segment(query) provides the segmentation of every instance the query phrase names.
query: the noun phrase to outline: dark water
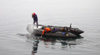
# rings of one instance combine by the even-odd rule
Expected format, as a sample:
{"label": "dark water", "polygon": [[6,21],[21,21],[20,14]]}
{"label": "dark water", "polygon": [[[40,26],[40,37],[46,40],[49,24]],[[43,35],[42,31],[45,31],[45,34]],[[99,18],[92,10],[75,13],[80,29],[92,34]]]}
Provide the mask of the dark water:
{"label": "dark water", "polygon": [[[45,45],[44,42],[41,41],[39,44],[38,53],[35,54],[38,55],[72,55],[100,55],[100,13],[99,0],[83,0],[85,1],[77,0],[66,0],[68,1],[62,0],[52,0],[48,1],[44,0],[43,1],[37,0],[38,1],[32,0],[3,0],[1,1],[0,2],[0,55],[31,55],[32,48],[33,44],[32,45],[33,40],[31,39],[27,39],[27,37],[26,36],[22,36],[25,35],[29,35],[29,34],[26,29],[26,28],[28,24],[32,24],[32,20],[31,15],[32,12],[36,12],[38,14],[39,22],[40,24],[51,25],[65,26],[69,26],[70,23],[72,23],[72,27],[77,27],[85,31],[86,32],[81,35],[85,38],[81,39],[76,39],[78,40],[67,42],[70,44],[74,44],[70,46],[66,45],[68,46],[65,48],[62,47],[61,43],[56,43],[55,45],[51,45],[51,43],[48,43],[48,46]],[[21,36],[20,36],[16,34],[24,34]]]}

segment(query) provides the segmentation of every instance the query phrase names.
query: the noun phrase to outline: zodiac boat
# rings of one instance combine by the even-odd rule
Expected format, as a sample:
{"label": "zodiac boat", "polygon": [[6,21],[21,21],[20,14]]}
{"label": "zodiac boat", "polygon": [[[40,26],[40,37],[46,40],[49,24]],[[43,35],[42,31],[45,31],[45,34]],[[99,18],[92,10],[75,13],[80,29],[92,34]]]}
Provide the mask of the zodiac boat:
{"label": "zodiac boat", "polygon": [[[43,28],[48,27],[52,29],[52,31],[50,32],[45,33],[45,35],[43,35],[43,36],[48,37],[53,37],[56,38],[54,37],[59,38],[77,38],[81,36],[79,35],[85,32],[83,31],[78,28],[72,28],[70,24],[70,27],[66,27],[56,26],[46,25],[48,26],[44,25],[39,25],[40,28],[34,29],[33,33],[31,34],[34,34],[36,36],[42,36],[42,33],[43,29]],[[56,30],[56,31],[55,32],[55,30]]]}

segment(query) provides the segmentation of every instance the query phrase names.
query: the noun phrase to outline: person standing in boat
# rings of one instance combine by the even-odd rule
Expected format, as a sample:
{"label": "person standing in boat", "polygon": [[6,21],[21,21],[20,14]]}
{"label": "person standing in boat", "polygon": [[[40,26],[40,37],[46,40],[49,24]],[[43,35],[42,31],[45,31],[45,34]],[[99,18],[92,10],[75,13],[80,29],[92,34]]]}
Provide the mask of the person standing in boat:
{"label": "person standing in boat", "polygon": [[34,21],[33,23],[35,26],[35,22],[38,29],[38,18],[36,14],[37,13],[32,13],[32,17]]}

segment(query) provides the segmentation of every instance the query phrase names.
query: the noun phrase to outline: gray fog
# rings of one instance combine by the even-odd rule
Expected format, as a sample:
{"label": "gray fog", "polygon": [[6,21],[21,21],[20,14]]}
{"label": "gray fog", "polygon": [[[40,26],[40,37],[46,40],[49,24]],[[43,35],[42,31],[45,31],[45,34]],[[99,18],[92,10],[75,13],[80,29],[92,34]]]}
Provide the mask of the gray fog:
{"label": "gray fog", "polygon": [[32,13],[35,12],[38,16],[39,22],[40,24],[49,25],[67,26],[69,26],[71,22],[72,23],[72,27],[77,27],[85,31],[86,32],[81,35],[84,37],[81,41],[78,42],[83,42],[79,44],[74,46],[71,48],[67,48],[63,50],[60,47],[58,42],[57,47],[54,48],[56,49],[46,48],[45,48],[43,43],[41,42],[39,45],[38,53],[35,54],[38,55],[67,55],[65,54],[72,55],[100,55],[100,22],[100,0],[0,0],[0,55],[31,55],[32,48],[32,44],[31,42],[27,42],[27,38],[25,37],[20,36],[16,35],[17,33],[28,34],[28,32],[26,30],[27,25],[33,23],[32,17]]}

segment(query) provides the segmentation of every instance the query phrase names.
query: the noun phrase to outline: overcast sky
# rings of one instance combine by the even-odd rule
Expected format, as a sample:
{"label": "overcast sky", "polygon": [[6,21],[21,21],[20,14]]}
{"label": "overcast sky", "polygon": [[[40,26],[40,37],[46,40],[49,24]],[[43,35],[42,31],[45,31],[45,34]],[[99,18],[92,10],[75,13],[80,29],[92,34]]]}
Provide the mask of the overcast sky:
{"label": "overcast sky", "polygon": [[74,17],[78,18],[76,17],[83,18],[100,18],[100,0],[0,0],[0,18],[1,20],[12,18],[31,18],[31,14],[32,12],[36,12],[38,14],[39,18],[44,18],[48,17],[49,19],[49,17],[53,18],[57,17],[55,18],[59,17],[66,18],[70,17]]}

